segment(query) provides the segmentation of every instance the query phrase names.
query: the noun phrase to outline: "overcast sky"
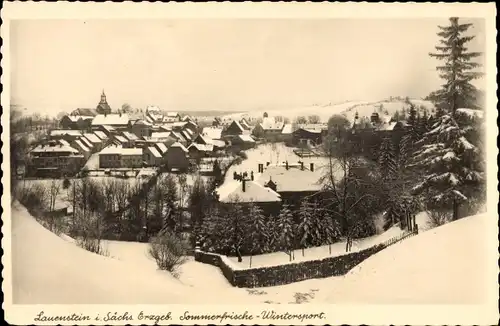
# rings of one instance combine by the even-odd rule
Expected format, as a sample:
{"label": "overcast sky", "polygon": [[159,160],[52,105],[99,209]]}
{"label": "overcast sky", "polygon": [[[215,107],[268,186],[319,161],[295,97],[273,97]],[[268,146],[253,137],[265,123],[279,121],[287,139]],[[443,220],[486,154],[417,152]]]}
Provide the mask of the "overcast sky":
{"label": "overcast sky", "polygon": [[[377,100],[393,95],[422,97],[438,87],[440,82],[434,69],[437,62],[427,55],[437,43],[437,25],[447,25],[447,19],[389,20],[385,19],[273,20],[215,20],[102,20],[98,21],[56,20],[15,21],[11,25],[12,101],[33,110],[56,114],[63,110],[68,111],[78,107],[96,107],[102,88],[107,93],[109,103],[115,110],[126,102],[137,108],[156,104],[166,110],[242,110],[282,108],[350,100]],[[471,32],[477,36],[470,47],[484,52],[484,30],[481,21],[474,21],[475,25]]]}

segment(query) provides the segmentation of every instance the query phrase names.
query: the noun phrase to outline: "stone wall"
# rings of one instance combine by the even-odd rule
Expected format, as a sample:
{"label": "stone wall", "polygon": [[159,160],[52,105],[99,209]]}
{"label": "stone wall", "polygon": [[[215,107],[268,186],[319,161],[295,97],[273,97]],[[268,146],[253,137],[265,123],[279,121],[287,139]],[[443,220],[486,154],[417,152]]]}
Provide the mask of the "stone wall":
{"label": "stone wall", "polygon": [[402,236],[391,239],[385,242],[357,252],[349,253],[344,255],[315,260],[288,263],[276,266],[245,269],[240,269],[232,267],[230,261],[226,256],[195,250],[195,260],[204,263],[219,267],[225,277],[233,286],[249,288],[258,287],[267,287],[288,284],[314,278],[322,278],[345,275],[354,267],[372,255],[382,250],[391,245],[416,234],[416,232],[412,232]]}

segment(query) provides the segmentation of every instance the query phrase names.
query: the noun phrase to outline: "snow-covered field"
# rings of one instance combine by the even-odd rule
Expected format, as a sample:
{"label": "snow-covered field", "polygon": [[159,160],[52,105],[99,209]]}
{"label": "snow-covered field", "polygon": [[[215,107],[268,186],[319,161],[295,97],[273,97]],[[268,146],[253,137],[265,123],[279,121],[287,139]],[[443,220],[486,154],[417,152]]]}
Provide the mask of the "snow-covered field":
{"label": "snow-covered field", "polygon": [[70,239],[58,237],[38,224],[23,207],[15,203],[12,210],[12,249],[13,301],[17,304],[139,304],[200,304],[319,303],[479,303],[484,296],[485,283],[482,279],[486,259],[483,239],[486,216],[477,216],[463,219],[413,237],[391,247],[373,256],[353,269],[347,276],[308,280],[286,285],[267,288],[245,289],[231,287],[217,267],[196,262],[191,259],[181,267],[180,279],[176,279],[166,272],[158,271],[154,262],[147,256],[147,244],[128,242],[108,241],[109,257],[100,256],[86,251],[76,246]]}
{"label": "snow-covered field", "polygon": [[488,293],[486,275],[486,270],[488,255],[485,238],[488,220],[496,217],[483,214],[462,219],[428,231],[392,246],[369,258],[357,266],[347,274],[341,285],[328,298],[329,302],[344,302],[378,304],[396,303],[405,304],[477,304],[484,303]]}

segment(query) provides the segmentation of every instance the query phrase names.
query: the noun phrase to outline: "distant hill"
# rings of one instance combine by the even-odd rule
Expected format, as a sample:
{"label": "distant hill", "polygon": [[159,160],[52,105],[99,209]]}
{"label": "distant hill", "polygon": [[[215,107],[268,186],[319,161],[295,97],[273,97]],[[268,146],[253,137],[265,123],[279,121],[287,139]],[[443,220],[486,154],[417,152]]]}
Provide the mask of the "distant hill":
{"label": "distant hill", "polygon": [[[262,117],[265,111],[270,116],[281,116],[289,118],[292,122],[297,116],[303,116],[318,115],[324,123],[334,114],[344,114],[349,120],[353,119],[357,110],[359,117],[369,117],[373,112],[379,110],[382,105],[382,113],[386,112],[387,114],[392,115],[397,111],[401,111],[403,109],[408,110],[410,106],[403,97],[373,101],[350,101],[336,104],[316,105],[307,106],[285,109],[262,111],[264,110],[235,113],[233,112],[222,117],[225,119],[241,119],[242,117],[251,118],[255,118]],[[418,99],[409,99],[409,101],[421,111],[427,110],[431,115],[435,106],[429,101]]]}

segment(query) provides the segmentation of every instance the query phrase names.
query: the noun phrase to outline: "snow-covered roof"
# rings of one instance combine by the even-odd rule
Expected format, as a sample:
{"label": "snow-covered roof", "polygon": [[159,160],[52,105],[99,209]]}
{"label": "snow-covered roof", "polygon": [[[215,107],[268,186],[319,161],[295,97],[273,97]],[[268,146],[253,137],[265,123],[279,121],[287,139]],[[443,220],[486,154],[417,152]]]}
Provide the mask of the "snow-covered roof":
{"label": "snow-covered roof", "polygon": [[200,151],[207,152],[212,152],[214,148],[214,146],[209,144],[205,144],[191,143],[193,144],[189,145],[187,149],[189,150],[191,148],[195,148]]}
{"label": "snow-covered roof", "polygon": [[181,141],[185,141],[188,139],[185,139],[185,138],[182,134],[178,132],[172,131],[171,134],[174,137],[178,140]]}
{"label": "snow-covered roof", "polygon": [[117,146],[109,146],[105,148],[98,154],[101,155],[109,154],[126,155],[142,155],[143,151],[141,148],[125,148]]}
{"label": "snow-covered roof", "polygon": [[129,118],[127,114],[109,114],[103,115],[105,114],[101,114],[96,116],[93,118],[92,123],[93,126],[98,125],[111,125],[109,126],[118,125],[127,125],[129,120]]}
{"label": "snow-covered roof", "polygon": [[163,143],[158,143],[160,142],[156,143],[155,144],[155,145],[162,154],[166,153],[168,149],[166,145]]}
{"label": "snow-covered roof", "polygon": [[90,151],[90,149],[86,146],[85,146],[81,140],[76,140],[75,142],[77,146],[79,146],[82,150],[86,152]]}
{"label": "snow-covered roof", "polygon": [[291,124],[285,124],[283,127],[282,131],[280,132],[283,134],[291,134],[293,131],[293,125]]}
{"label": "snow-covered roof", "polygon": [[231,180],[220,187],[217,191],[219,195],[219,201],[229,203],[237,200],[240,202],[280,202],[281,198],[279,194],[270,188],[265,187],[254,181],[248,180],[245,181],[245,191],[243,191],[243,182],[235,180]]}
{"label": "snow-covered roof", "polygon": [[151,136],[151,138],[159,139],[163,139],[166,138],[171,137],[172,132],[168,131],[169,132],[153,132]]}
{"label": "snow-covered roof", "polygon": [[252,137],[251,135],[244,134],[242,135],[238,135],[239,140],[240,139],[244,142],[254,143],[255,141]]}
{"label": "snow-covered roof", "polygon": [[101,127],[105,129],[106,131],[111,132],[115,131],[117,130],[113,127],[109,125],[102,125]]}
{"label": "snow-covered roof", "polygon": [[57,136],[61,136],[68,135],[77,137],[82,135],[82,132],[78,130],[66,130],[56,129],[50,131],[50,136],[54,137]]}
{"label": "snow-covered roof", "polygon": [[187,153],[188,151],[185,146],[178,142],[176,142],[169,147],[171,148],[179,148],[185,152]]}
{"label": "snow-covered roof", "polygon": [[31,152],[35,153],[50,152],[69,152],[73,154],[79,154],[78,150],[70,146],[59,144],[61,145],[50,146],[52,145],[40,145],[31,150]]}
{"label": "snow-covered roof", "polygon": [[239,121],[235,120],[230,124],[235,124],[238,128],[239,129],[243,132],[244,130],[245,132],[245,128],[241,125]]}
{"label": "snow-covered roof", "polygon": [[209,127],[205,127],[202,131],[202,135],[214,139],[221,139],[222,135],[222,129],[220,128]]}
{"label": "snow-covered roof", "polygon": [[89,148],[93,148],[93,145],[91,141],[84,137],[82,137],[78,139],[85,145],[85,146]]}
{"label": "snow-covered roof", "polygon": [[104,140],[108,138],[108,137],[104,132],[99,130],[100,131],[94,131],[94,134],[102,140]]}
{"label": "snow-covered roof", "polygon": [[283,128],[284,124],[284,123],[280,121],[276,121],[274,117],[265,117],[261,123],[260,122],[261,127],[265,130],[280,130]]}
{"label": "snow-covered roof", "polygon": [[167,112],[166,115],[167,117],[174,118],[180,115],[179,114],[178,112]]}
{"label": "snow-covered roof", "polygon": [[286,170],[285,166],[267,166],[258,181],[260,184],[264,185],[271,179],[277,186],[277,192],[308,191],[317,191],[321,189],[323,185],[319,182],[323,172],[319,166],[315,164],[314,172],[309,169],[309,163],[304,163],[304,170],[300,170],[300,164],[295,164],[289,163],[289,169]]}
{"label": "snow-covered roof", "polygon": [[148,147],[148,149],[153,155],[154,156],[157,158],[161,158],[162,156],[158,150],[154,147]]}
{"label": "snow-covered roof", "polygon": [[89,140],[90,142],[95,143],[102,143],[102,141],[98,136],[93,133],[85,133],[83,136]]}
{"label": "snow-covered roof", "polygon": [[63,145],[66,146],[70,146],[70,143],[63,139],[59,139],[58,142]]}
{"label": "snow-covered roof", "polygon": [[135,141],[140,139],[134,134],[127,131],[123,131],[122,133],[124,137],[128,139],[130,141]]}
{"label": "snow-covered roof", "polygon": [[114,138],[115,139],[121,143],[125,143],[129,141],[124,137],[120,135],[115,135]]}

